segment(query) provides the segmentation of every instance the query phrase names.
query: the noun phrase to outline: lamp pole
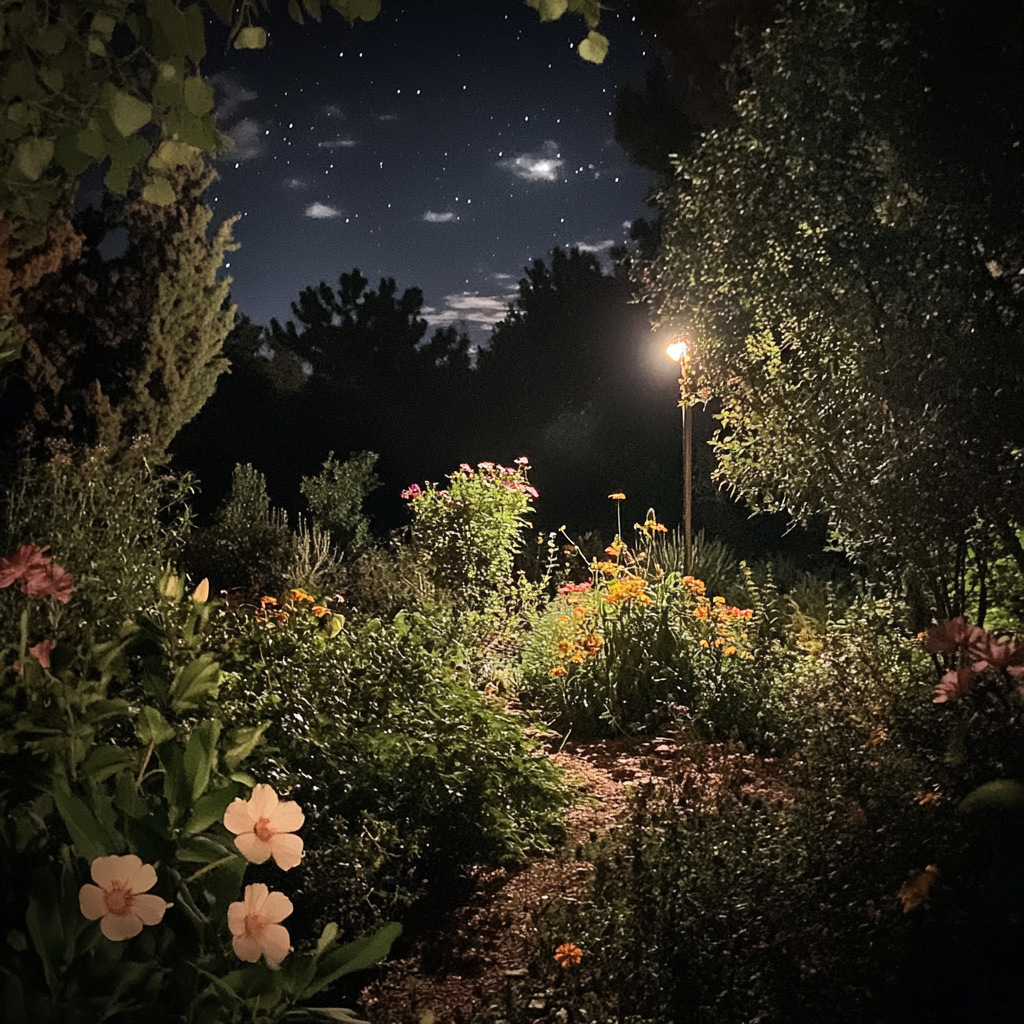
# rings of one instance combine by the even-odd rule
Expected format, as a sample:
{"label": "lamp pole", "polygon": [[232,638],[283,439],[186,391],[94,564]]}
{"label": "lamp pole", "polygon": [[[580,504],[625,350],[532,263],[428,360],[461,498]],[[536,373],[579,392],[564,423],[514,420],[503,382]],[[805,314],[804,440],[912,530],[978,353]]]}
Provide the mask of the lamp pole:
{"label": "lamp pole", "polygon": [[666,352],[673,361],[678,361],[680,368],[680,404],[682,411],[683,437],[683,502],[684,524],[684,575],[690,575],[692,566],[692,408],[687,400],[686,385],[687,377],[688,347],[685,340],[678,340],[667,347]]}

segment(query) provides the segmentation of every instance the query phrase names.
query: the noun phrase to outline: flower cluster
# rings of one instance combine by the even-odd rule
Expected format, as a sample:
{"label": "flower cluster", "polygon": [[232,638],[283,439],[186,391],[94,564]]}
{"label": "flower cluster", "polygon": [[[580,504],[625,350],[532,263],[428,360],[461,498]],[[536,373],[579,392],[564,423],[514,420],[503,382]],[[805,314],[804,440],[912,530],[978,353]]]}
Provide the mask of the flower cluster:
{"label": "flower cluster", "polygon": [[[256,616],[257,621],[266,625],[272,626],[289,622],[292,617],[288,609],[293,613],[300,612],[305,604],[311,605],[307,612],[312,619],[306,617],[305,622],[327,623],[329,634],[335,636],[344,620],[325,603],[321,603],[316,597],[299,588],[292,588],[282,607],[276,597],[265,595],[259,598],[260,608]],[[335,601],[344,601],[343,595],[335,595]],[[336,625],[332,625],[333,620],[338,620]]]}
{"label": "flower cluster", "polygon": [[583,954],[579,946],[573,943],[565,943],[557,947],[554,954],[554,958],[561,968],[567,968],[571,966],[578,966],[581,962]]}
{"label": "flower cluster", "polygon": [[18,584],[23,593],[31,597],[51,597],[64,605],[69,601],[74,588],[74,577],[45,554],[49,547],[41,547],[31,544],[24,544],[13,555],[0,559],[0,590]]}
{"label": "flower cluster", "polygon": [[[971,664],[962,664],[947,671],[936,687],[935,703],[956,701],[968,694],[975,675],[990,668],[1002,668],[1012,679],[1024,680],[1024,644],[1012,639],[999,643],[981,626],[973,626],[961,616],[928,629],[925,634],[925,647],[933,653],[952,654]],[[1024,698],[1024,682],[1018,688]]]}

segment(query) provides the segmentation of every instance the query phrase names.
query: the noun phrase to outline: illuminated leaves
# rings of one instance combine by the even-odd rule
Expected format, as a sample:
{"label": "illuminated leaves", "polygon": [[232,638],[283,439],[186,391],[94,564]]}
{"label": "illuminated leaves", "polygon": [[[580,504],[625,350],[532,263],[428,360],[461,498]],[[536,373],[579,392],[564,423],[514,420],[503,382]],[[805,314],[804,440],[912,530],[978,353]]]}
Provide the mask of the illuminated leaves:
{"label": "illuminated leaves", "polygon": [[235,49],[261,49],[265,47],[267,38],[266,30],[261,27],[255,26],[248,26],[239,30],[235,38],[233,45]]}
{"label": "illuminated leaves", "polygon": [[112,89],[107,93],[106,107],[113,123],[122,136],[128,137],[150,122],[152,115],[152,106],[121,90]]}
{"label": "illuminated leaves", "polygon": [[578,49],[579,54],[583,59],[593,63],[599,64],[603,62],[609,49],[609,40],[601,34],[592,30],[583,41],[579,44]]}
{"label": "illuminated leaves", "polygon": [[54,151],[54,141],[47,139],[43,139],[32,137],[20,143],[15,153],[15,165],[28,180],[36,181],[52,159]]}

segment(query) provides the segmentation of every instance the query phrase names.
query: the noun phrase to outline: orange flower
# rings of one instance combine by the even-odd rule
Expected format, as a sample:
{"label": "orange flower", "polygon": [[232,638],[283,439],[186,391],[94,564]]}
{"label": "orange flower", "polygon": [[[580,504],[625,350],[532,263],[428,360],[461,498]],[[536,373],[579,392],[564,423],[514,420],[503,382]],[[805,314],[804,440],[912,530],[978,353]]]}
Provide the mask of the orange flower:
{"label": "orange flower", "polygon": [[919,792],[915,798],[918,805],[923,806],[938,804],[941,798],[939,793],[935,792]]}
{"label": "orange flower", "polygon": [[616,492],[609,495],[609,498],[613,500],[621,501],[625,500],[626,496],[624,493]]}
{"label": "orange flower", "polygon": [[688,575],[683,577],[682,582],[692,593],[699,595],[705,594],[705,584],[700,580]]}
{"label": "orange flower", "polygon": [[310,612],[317,617],[322,617],[330,614],[329,609],[321,605],[314,605]]}
{"label": "orange flower", "polygon": [[903,905],[903,912],[907,913],[928,901],[930,890],[938,876],[939,870],[936,865],[929,865],[922,871],[911,871],[909,879],[901,886],[898,895]]}
{"label": "orange flower", "polygon": [[271,596],[263,596],[259,598],[261,606],[265,609],[268,606],[275,606],[278,604],[277,599]]}
{"label": "orange flower", "polygon": [[566,675],[566,668],[559,666],[557,666],[551,670],[551,676],[562,676]]}
{"label": "orange flower", "polygon": [[695,617],[699,619],[706,619],[708,616],[708,606],[705,604],[698,604],[694,611]]}
{"label": "orange flower", "polygon": [[567,968],[574,965],[579,965],[582,959],[582,949],[573,943],[566,943],[558,946],[553,957],[562,968]]}
{"label": "orange flower", "polygon": [[271,969],[277,969],[290,950],[290,937],[287,929],[279,923],[293,912],[293,904],[283,893],[270,891],[262,882],[246,886],[243,900],[229,905],[227,913],[228,925],[233,937],[232,944],[236,955],[245,962],[257,962],[262,955]]}
{"label": "orange flower", "polygon": [[294,601],[307,602],[313,603],[315,599],[304,591],[298,588],[295,588],[290,591],[291,596]]}
{"label": "orange flower", "polygon": [[130,854],[125,856],[107,856],[96,858],[91,865],[91,875],[95,884],[85,884],[80,888],[79,903],[82,914],[89,920],[99,920],[102,934],[112,941],[123,941],[139,934],[144,925],[156,925],[161,921],[167,908],[172,906],[160,897],[146,892],[158,881],[153,865],[144,864],[139,857]]}
{"label": "orange flower", "polygon": [[299,864],[303,853],[303,840],[293,833],[303,825],[305,816],[295,801],[280,801],[274,789],[266,784],[257,784],[252,791],[251,798],[247,801],[237,798],[227,807],[223,820],[225,827],[236,836],[235,845],[245,858],[252,863],[263,864],[272,856],[280,869],[289,870]]}
{"label": "orange flower", "polygon": [[737,650],[735,646],[730,645],[723,648],[722,652],[723,656],[727,656],[735,654]]}

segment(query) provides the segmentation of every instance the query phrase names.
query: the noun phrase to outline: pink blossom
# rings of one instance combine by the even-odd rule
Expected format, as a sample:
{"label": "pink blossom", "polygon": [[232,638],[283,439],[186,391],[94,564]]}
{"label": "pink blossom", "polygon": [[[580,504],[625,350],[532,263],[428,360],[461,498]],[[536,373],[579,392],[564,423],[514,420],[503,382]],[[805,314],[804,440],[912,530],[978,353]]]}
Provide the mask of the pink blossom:
{"label": "pink blossom", "polygon": [[138,935],[144,925],[155,925],[161,921],[167,908],[171,905],[159,897],[146,892],[158,881],[153,865],[144,864],[139,857],[130,854],[125,856],[107,856],[96,858],[91,864],[91,875],[95,884],[85,884],[80,888],[79,901],[81,913],[89,920],[99,920],[102,933],[112,941],[122,941]]}
{"label": "pink blossom", "polygon": [[34,657],[40,664],[42,668],[47,669],[51,668],[50,655],[56,644],[53,640],[46,639],[28,649],[28,653]]}
{"label": "pink blossom", "polygon": [[936,695],[933,702],[940,703],[960,700],[969,690],[971,681],[976,673],[973,668],[958,668],[946,673],[935,688]]}
{"label": "pink blossom", "polygon": [[243,900],[229,905],[227,913],[228,925],[233,937],[232,942],[236,955],[245,962],[257,962],[263,955],[268,966],[275,970],[291,950],[288,930],[279,923],[293,912],[293,904],[283,893],[270,891],[262,882],[246,886]]}
{"label": "pink blossom", "polygon": [[421,494],[421,489],[418,484],[413,483],[406,489],[401,492],[401,497],[405,500],[413,499]]}
{"label": "pink blossom", "polygon": [[236,798],[226,809],[223,820],[225,827],[236,836],[235,845],[246,859],[252,863],[261,864],[273,857],[279,868],[289,870],[300,863],[303,851],[303,840],[293,833],[303,825],[305,816],[295,801],[280,801],[272,786],[258,783],[253,789],[251,798],[247,801]]}
{"label": "pink blossom", "polygon": [[519,484],[518,489],[530,497],[535,499],[539,497],[539,492],[533,486],[526,484]]}
{"label": "pink blossom", "polygon": [[950,653],[960,648],[970,647],[982,641],[987,635],[981,627],[970,625],[964,616],[959,617],[931,627],[927,631],[925,645],[930,652],[937,653]]}

